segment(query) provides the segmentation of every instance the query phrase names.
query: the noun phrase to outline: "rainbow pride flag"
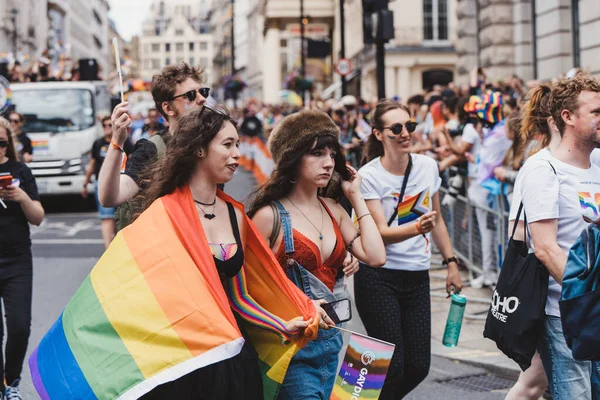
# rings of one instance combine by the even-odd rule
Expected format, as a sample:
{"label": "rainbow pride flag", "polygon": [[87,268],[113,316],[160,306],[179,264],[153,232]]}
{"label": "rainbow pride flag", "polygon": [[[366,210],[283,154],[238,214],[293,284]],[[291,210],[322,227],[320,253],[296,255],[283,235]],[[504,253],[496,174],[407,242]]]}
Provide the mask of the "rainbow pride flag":
{"label": "rainbow pride flag", "polygon": [[343,363],[337,376],[331,397],[331,400],[349,400],[358,398],[368,400],[374,400],[378,399],[385,380],[389,366],[395,347],[393,344],[355,333],[350,337]]}
{"label": "rainbow pride flag", "polygon": [[[285,275],[273,255],[248,218],[244,217],[243,241],[245,256],[245,264],[239,274],[223,288],[189,189],[185,187],[158,200],[131,225],[119,233],[30,357],[29,363],[35,388],[42,399],[137,399],[159,385],[174,380],[202,367],[233,357],[239,353],[244,343],[232,311],[236,310],[247,322],[248,333],[259,355],[266,399],[275,399],[292,357],[307,341],[316,337],[318,317],[301,337],[285,330],[285,322],[299,315],[306,319],[316,316],[313,304]],[[243,206],[219,191],[219,197],[234,204],[245,217]]]}

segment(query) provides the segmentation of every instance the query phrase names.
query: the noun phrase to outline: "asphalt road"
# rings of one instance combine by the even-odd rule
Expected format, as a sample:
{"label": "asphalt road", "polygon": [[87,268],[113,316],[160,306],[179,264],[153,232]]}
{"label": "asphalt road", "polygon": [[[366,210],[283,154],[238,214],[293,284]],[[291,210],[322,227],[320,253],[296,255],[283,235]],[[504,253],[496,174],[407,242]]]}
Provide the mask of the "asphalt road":
{"label": "asphalt road", "polygon": [[[71,297],[88,274],[103,251],[99,224],[94,212],[83,212],[87,206],[78,205],[76,213],[65,212],[72,208],[64,200],[52,199],[44,202],[48,212],[46,220],[41,227],[33,229],[32,234],[34,258],[34,286],[32,331],[29,348],[29,354],[35,348],[45,333],[56,320]],[[438,398],[446,400],[458,400],[471,399],[476,400],[503,399],[512,382],[489,374],[482,369],[436,357],[433,357],[431,371],[428,379],[406,398],[417,400],[426,400]],[[243,201],[254,186],[254,182],[249,174],[239,171],[225,190],[235,198]],[[33,388],[28,366],[26,364],[23,371],[22,392],[25,399],[39,399]],[[365,332],[355,311],[356,319],[348,328]]]}

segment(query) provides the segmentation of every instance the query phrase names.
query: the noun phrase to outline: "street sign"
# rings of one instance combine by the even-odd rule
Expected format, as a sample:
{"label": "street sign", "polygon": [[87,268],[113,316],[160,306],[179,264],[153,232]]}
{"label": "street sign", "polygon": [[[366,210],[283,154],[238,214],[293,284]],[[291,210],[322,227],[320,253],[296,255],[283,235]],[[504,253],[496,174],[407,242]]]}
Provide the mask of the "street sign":
{"label": "street sign", "polygon": [[335,70],[336,68],[336,72],[342,76],[346,76],[352,72],[353,68],[351,61],[349,59],[341,58],[336,65]]}

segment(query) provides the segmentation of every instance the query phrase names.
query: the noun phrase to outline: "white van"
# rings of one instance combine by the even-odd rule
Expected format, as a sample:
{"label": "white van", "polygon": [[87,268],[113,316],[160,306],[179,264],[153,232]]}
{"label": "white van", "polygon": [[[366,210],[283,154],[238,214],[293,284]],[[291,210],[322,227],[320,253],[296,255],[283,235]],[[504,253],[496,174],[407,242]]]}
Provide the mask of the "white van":
{"label": "white van", "polygon": [[[38,188],[40,195],[64,195],[81,193],[85,177],[85,169],[89,160],[89,153],[95,140],[102,136],[102,128],[98,117],[110,114],[110,99],[106,82],[68,82],[58,81],[53,82],[19,83],[11,84],[12,102],[16,111],[24,115],[25,119],[23,130],[31,138],[33,149],[33,161],[28,164],[36,178]],[[93,193],[93,184],[88,187],[89,193]]]}

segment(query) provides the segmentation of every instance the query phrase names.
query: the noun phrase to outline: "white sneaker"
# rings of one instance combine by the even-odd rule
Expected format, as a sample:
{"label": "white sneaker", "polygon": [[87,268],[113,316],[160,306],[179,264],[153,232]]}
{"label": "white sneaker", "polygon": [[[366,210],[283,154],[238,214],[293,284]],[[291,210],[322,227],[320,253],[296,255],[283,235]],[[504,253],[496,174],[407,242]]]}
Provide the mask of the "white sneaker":
{"label": "white sneaker", "polygon": [[479,275],[478,277],[471,280],[470,279],[470,284],[472,288],[476,289],[480,289],[483,288],[484,283],[484,279],[485,279],[483,275]]}
{"label": "white sneaker", "polygon": [[21,397],[20,391],[18,385],[20,380],[16,380],[13,384],[15,386],[7,386],[6,388],[5,395],[5,399],[8,400],[23,400],[22,395]]}

